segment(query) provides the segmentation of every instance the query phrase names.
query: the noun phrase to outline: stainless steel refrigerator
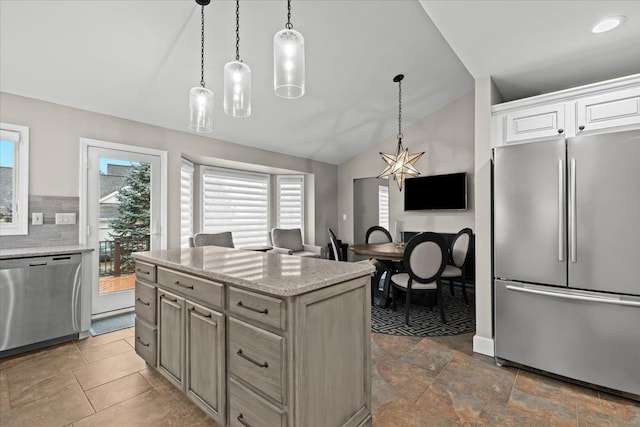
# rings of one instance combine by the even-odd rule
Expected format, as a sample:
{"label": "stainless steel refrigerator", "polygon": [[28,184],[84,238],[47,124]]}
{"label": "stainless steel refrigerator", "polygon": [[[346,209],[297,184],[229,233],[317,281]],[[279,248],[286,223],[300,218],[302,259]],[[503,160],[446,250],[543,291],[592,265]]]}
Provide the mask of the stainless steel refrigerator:
{"label": "stainless steel refrigerator", "polygon": [[494,152],[494,293],[495,355],[498,360],[509,361],[599,386],[640,396],[640,130],[615,133],[562,138],[496,148]]}

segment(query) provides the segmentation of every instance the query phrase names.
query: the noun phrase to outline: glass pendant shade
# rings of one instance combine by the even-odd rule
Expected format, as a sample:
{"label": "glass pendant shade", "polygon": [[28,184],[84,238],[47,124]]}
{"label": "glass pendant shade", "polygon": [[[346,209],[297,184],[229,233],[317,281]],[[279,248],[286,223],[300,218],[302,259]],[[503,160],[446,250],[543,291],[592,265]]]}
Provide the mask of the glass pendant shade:
{"label": "glass pendant shade", "polygon": [[284,98],[297,98],[303,96],[305,92],[305,69],[304,38],[300,33],[292,29],[285,28],[274,35],[274,89],[276,94]]}
{"label": "glass pendant shade", "polygon": [[226,114],[239,118],[251,116],[251,70],[249,66],[240,61],[233,61],[225,64],[224,69],[224,110]]}
{"label": "glass pendant shade", "polygon": [[190,90],[190,112],[189,129],[199,132],[212,132],[214,100],[214,95],[212,91],[204,87],[195,87]]}

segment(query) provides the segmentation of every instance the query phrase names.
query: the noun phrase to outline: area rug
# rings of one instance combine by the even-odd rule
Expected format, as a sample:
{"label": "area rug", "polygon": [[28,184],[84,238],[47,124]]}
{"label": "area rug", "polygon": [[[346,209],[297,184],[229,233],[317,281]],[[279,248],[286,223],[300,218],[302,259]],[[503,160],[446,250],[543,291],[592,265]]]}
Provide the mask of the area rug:
{"label": "area rug", "polygon": [[100,335],[119,330],[133,327],[135,322],[135,313],[127,313],[121,315],[105,318],[93,321],[89,330],[91,335],[94,336]]}
{"label": "area rug", "polygon": [[[456,335],[475,331],[475,304],[473,292],[468,290],[469,305],[465,304],[460,288],[455,288],[455,296],[450,295],[448,286],[445,290],[446,303],[445,308],[447,323],[442,323],[437,305],[432,308],[422,305],[410,304],[410,326],[405,325],[405,309],[404,304],[398,304],[397,310],[393,311],[391,307],[387,308],[372,305],[371,312],[371,324],[373,332],[393,335],[416,336],[439,336]],[[400,298],[404,299],[404,293]]]}

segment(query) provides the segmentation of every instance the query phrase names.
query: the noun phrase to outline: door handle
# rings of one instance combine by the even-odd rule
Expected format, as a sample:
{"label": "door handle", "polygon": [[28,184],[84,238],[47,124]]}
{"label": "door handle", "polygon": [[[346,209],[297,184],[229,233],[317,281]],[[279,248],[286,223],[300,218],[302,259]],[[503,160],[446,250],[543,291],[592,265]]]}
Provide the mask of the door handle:
{"label": "door handle", "polygon": [[194,308],[192,307],[191,306],[190,311],[193,313],[204,318],[210,318],[212,317],[211,313],[202,313]]}
{"label": "door handle", "polygon": [[256,360],[249,356],[245,355],[242,349],[238,349],[236,354],[253,364],[261,368],[267,368],[269,367],[268,362],[260,362]]}
{"label": "door handle", "polygon": [[565,173],[564,162],[561,158],[558,162],[558,261],[563,262],[565,259],[565,200],[566,199],[565,192]]}
{"label": "door handle", "polygon": [[569,164],[569,256],[572,263],[577,263],[577,255],[576,250],[577,246],[576,219],[576,160],[572,158]]}
{"label": "door handle", "polygon": [[242,301],[237,302],[237,306],[260,314],[268,314],[268,310],[267,308],[263,309],[258,309],[245,305],[244,305]]}
{"label": "door handle", "polygon": [[615,297],[607,297],[603,296],[599,297],[594,297],[586,295],[553,291],[546,291],[546,290],[507,285],[505,289],[514,291],[558,298],[579,301],[600,303],[617,305],[635,307],[640,307],[640,301],[631,301],[625,300]]}

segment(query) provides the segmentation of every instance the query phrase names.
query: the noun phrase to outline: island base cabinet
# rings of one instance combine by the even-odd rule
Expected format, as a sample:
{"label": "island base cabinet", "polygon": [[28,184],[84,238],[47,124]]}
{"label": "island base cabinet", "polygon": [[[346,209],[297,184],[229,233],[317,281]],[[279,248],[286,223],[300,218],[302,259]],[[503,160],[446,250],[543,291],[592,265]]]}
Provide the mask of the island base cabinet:
{"label": "island base cabinet", "polygon": [[256,394],[241,385],[235,379],[229,378],[229,425],[232,427],[283,427],[287,426],[285,412],[278,407],[271,404]]}
{"label": "island base cabinet", "polygon": [[177,387],[182,389],[183,385],[184,323],[184,315],[185,299],[160,289],[158,289],[158,329],[159,333],[158,352],[158,369],[165,377]]}
{"label": "island base cabinet", "polygon": [[194,303],[186,301],[186,364],[185,387],[187,396],[218,423],[224,426],[225,414],[225,337],[225,320],[223,314]]}

